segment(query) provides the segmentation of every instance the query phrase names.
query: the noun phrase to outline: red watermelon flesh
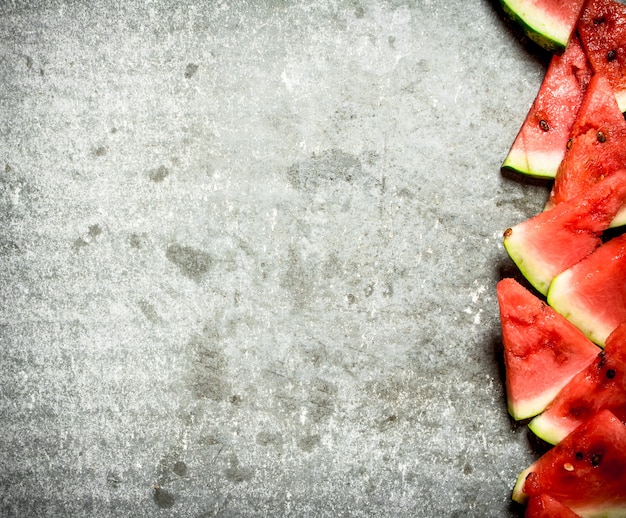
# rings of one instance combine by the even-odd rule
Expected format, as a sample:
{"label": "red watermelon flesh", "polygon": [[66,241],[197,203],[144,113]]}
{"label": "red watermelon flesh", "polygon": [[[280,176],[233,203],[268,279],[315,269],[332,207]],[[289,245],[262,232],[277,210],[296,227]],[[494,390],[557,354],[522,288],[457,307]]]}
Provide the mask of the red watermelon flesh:
{"label": "red watermelon flesh", "polygon": [[612,87],[621,111],[626,111],[626,6],[613,0],[588,0],[583,9],[577,25],[577,30],[586,53],[595,73],[607,77]]}
{"label": "red watermelon flesh", "polygon": [[622,181],[621,175],[617,173],[602,181],[598,182],[582,195],[559,204],[505,231],[504,236],[504,245],[509,255],[523,274],[538,291],[545,295],[554,277],[583,259],[601,244],[600,235],[609,225],[626,199],[626,182]]}
{"label": "red watermelon flesh", "polygon": [[[626,183],[626,121],[618,106],[611,87],[607,79],[600,75],[595,75],[591,80],[575,121],[564,158],[559,167],[546,208],[548,209],[559,203],[576,197],[583,193],[596,183],[613,174],[621,174]],[[612,227],[620,224],[622,218],[618,217],[612,223]]]}
{"label": "red watermelon flesh", "polygon": [[529,498],[528,503],[524,517],[527,518],[580,518],[580,516],[554,498],[546,494],[542,494]]}
{"label": "red watermelon flesh", "polygon": [[577,37],[573,35],[567,48],[563,54],[553,56],[538,93],[521,127],[503,164],[502,168],[537,177],[553,178],[564,156],[568,140],[578,111],[583,99],[583,95],[591,76],[591,70],[583,50]]}
{"label": "red watermelon flesh", "polygon": [[555,310],[563,315],[586,334],[592,341],[602,346],[609,335],[617,326],[626,320],[626,234],[622,234],[601,245],[598,249],[575,265],[555,277],[548,292],[547,301]]}
{"label": "red watermelon flesh", "polygon": [[497,294],[499,302],[506,374],[506,388],[509,413],[517,420],[529,418],[542,412],[571,378],[590,364],[596,357],[600,349],[585,337],[583,333],[545,303],[513,279],[507,278],[500,281],[497,286]]}
{"label": "red watermelon flesh", "polygon": [[513,493],[513,500],[523,504],[531,497],[546,494],[556,499],[582,517],[626,517],[626,425],[608,410],[603,410],[581,425],[557,445],[549,450],[533,464],[519,475]]}
{"label": "red watermelon flesh", "polygon": [[529,426],[535,434],[551,444],[555,444],[600,410],[607,409],[619,418],[626,421],[626,322],[617,328],[609,337],[605,348],[590,365],[574,377],[559,393],[545,412],[531,421]]}

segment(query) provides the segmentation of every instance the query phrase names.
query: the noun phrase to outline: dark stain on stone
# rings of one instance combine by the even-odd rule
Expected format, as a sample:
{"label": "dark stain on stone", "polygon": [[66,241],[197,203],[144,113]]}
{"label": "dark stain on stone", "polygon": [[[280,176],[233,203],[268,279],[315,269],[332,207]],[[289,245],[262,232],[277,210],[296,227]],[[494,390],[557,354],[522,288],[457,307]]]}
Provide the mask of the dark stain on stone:
{"label": "dark stain on stone", "polygon": [[230,403],[236,406],[240,405],[241,404],[243,400],[242,396],[235,394],[236,395],[231,395],[228,399]]}
{"label": "dark stain on stone", "polygon": [[156,183],[159,183],[165,180],[165,178],[169,176],[170,172],[168,168],[164,165],[160,165],[160,166],[149,171],[148,175],[149,175],[150,180]]}
{"label": "dark stain on stone", "polygon": [[210,255],[205,252],[189,246],[185,246],[178,244],[171,244],[166,251],[166,258],[178,267],[183,275],[197,282],[199,282],[210,269],[212,265],[212,260]]}
{"label": "dark stain on stone", "polygon": [[372,295],[374,292],[374,285],[372,284],[370,284],[365,287],[364,292],[365,296],[368,297],[372,296]]}
{"label": "dark stain on stone", "polygon": [[5,165],[5,171],[6,173],[10,173],[12,170],[11,164],[7,163]]}
{"label": "dark stain on stone", "polygon": [[415,198],[415,194],[410,190],[408,188],[404,187],[405,188],[401,188],[397,193],[397,196],[403,199],[409,200],[413,200]]}
{"label": "dark stain on stone", "polygon": [[265,447],[270,446],[278,448],[282,448],[283,442],[283,436],[279,433],[274,433],[261,431],[256,436],[256,442],[257,444]]}
{"label": "dark stain on stone", "polygon": [[134,248],[138,249],[142,248],[146,245],[147,241],[147,235],[143,234],[131,233],[129,237],[129,243],[132,248]]}
{"label": "dark stain on stone", "polygon": [[177,461],[173,463],[172,469],[173,473],[174,473],[180,477],[183,477],[187,475],[188,469],[186,463],[180,460]]}
{"label": "dark stain on stone", "polygon": [[317,434],[306,434],[298,438],[297,443],[298,447],[302,450],[306,452],[310,452],[320,445],[321,441],[321,437]]}
{"label": "dark stain on stone", "polygon": [[161,322],[161,319],[157,312],[152,304],[144,299],[143,299],[138,302],[138,305],[144,316],[152,323],[156,324]]}
{"label": "dark stain on stone", "polygon": [[230,391],[230,386],[225,379],[227,372],[227,361],[223,353],[215,347],[216,338],[205,334],[193,336],[189,343],[189,348],[191,356],[189,387],[195,400],[206,399],[214,401],[222,401],[226,399]]}
{"label": "dark stain on stone", "polygon": [[364,16],[365,12],[363,7],[362,6],[358,6],[355,10],[355,17],[359,19],[362,19]]}
{"label": "dark stain on stone", "polygon": [[102,234],[102,230],[100,226],[97,224],[93,224],[95,225],[90,225],[88,231],[89,236],[94,239]]}
{"label": "dark stain on stone", "polygon": [[89,245],[89,244],[83,237],[79,237],[74,241],[73,246],[74,250],[77,251]]}
{"label": "dark stain on stone", "polygon": [[239,483],[247,481],[252,479],[254,475],[254,471],[248,467],[241,466],[238,459],[236,455],[232,454],[228,457],[227,466],[224,472],[226,479],[232,482]]}
{"label": "dark stain on stone", "polygon": [[393,286],[391,282],[387,281],[388,282],[385,282],[382,294],[385,298],[389,298],[394,295],[392,294],[394,293]]}
{"label": "dark stain on stone", "polygon": [[347,182],[352,182],[361,176],[362,172],[362,164],[358,157],[338,149],[332,149],[317,154],[313,154],[310,158],[296,163],[291,166],[288,171],[288,178],[290,182],[295,188],[307,190],[315,189],[324,182],[334,182],[338,181]]}
{"label": "dark stain on stone", "polygon": [[101,157],[106,155],[108,151],[106,147],[104,146],[100,146],[95,149],[94,148],[93,154],[97,157]]}
{"label": "dark stain on stone", "polygon": [[26,66],[28,70],[31,70],[33,66],[34,63],[32,57],[28,56],[26,56]]}
{"label": "dark stain on stone", "polygon": [[176,501],[175,496],[170,492],[164,489],[159,486],[153,486],[153,498],[157,506],[162,509],[169,509],[173,507]]}
{"label": "dark stain on stone", "polygon": [[192,63],[188,63],[185,69],[184,76],[187,80],[193,77],[199,68],[197,64]]}
{"label": "dark stain on stone", "polygon": [[106,480],[107,486],[114,490],[119,489],[119,488],[122,484],[123,480],[120,474],[112,471],[107,472]]}
{"label": "dark stain on stone", "polygon": [[396,38],[392,35],[391,34],[388,38],[388,43],[391,48],[395,49],[395,44]]}

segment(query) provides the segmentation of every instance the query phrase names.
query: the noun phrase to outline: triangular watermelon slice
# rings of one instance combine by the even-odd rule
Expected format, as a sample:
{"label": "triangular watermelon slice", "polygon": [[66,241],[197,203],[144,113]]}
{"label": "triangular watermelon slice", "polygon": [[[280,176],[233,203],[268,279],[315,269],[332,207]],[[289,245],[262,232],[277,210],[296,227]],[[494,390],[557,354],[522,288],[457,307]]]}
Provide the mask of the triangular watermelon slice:
{"label": "triangular watermelon slice", "polygon": [[507,278],[500,281],[496,288],[499,303],[506,374],[506,388],[509,413],[517,420],[525,419],[536,415],[543,411],[567,382],[595,359],[600,349],[590,341],[576,327],[513,279]]}
{"label": "triangular watermelon slice", "polygon": [[565,2],[561,0],[501,0],[504,10],[521,28],[530,39],[547,50],[554,52],[561,52],[567,45],[581,11],[584,0],[572,0]]}
{"label": "triangular watermelon slice", "polygon": [[519,475],[513,493],[513,499],[525,505],[530,497],[546,494],[551,496],[583,517],[626,517],[626,425],[608,410],[603,410],[581,425],[556,446],[547,451],[544,455]]}
{"label": "triangular watermelon slice", "polygon": [[504,236],[504,245],[508,253],[523,274],[538,291],[545,295],[554,277],[578,262],[598,247],[601,243],[600,235],[608,227],[626,198],[626,183],[617,173],[597,183],[582,195],[559,204],[549,210],[539,213],[533,217],[505,231]]}
{"label": "triangular watermelon slice", "polygon": [[[600,75],[594,75],[590,81],[575,121],[563,160],[559,166],[546,209],[584,193],[594,184],[613,174],[622,174],[624,183],[626,180],[626,121],[618,106],[612,89],[607,79]],[[620,212],[610,225],[615,226],[626,223],[626,210]]]}
{"label": "triangular watermelon slice", "polygon": [[605,348],[590,365],[574,377],[558,394],[547,410],[530,422],[529,427],[536,435],[551,444],[556,444],[583,422],[602,409],[608,409],[620,419],[626,420],[626,323],[619,326],[609,337]]}
{"label": "triangular watermelon slice", "polygon": [[586,334],[592,341],[602,346],[609,335],[618,325],[626,320],[626,233],[606,242],[587,257],[555,277],[549,289],[547,298],[548,302],[555,310],[563,315]]}
{"label": "triangular watermelon slice", "polygon": [[541,494],[530,498],[523,518],[580,518],[580,516],[554,498],[546,494]]}
{"label": "triangular watermelon slice", "polygon": [[609,79],[621,111],[626,111],[626,6],[614,0],[587,0],[581,14],[577,26],[578,33],[584,48],[595,73],[603,75]]}
{"label": "triangular watermelon slice", "polygon": [[563,55],[553,55],[538,93],[501,167],[523,174],[538,177],[553,178],[565,154],[566,148],[576,116],[583,99],[584,92],[590,80],[592,72],[578,38],[574,35]]}

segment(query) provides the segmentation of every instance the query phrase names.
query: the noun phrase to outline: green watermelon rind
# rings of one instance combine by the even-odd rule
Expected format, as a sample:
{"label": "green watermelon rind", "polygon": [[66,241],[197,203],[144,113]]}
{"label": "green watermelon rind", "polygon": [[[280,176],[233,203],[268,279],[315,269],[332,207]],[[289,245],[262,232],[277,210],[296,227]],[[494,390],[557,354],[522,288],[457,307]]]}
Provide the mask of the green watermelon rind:
{"label": "green watermelon rind", "polygon": [[554,275],[546,265],[539,257],[535,261],[534,254],[527,254],[526,233],[523,228],[516,226],[511,229],[511,233],[504,238],[503,243],[508,254],[523,275],[541,294],[546,295]]}
{"label": "green watermelon rind", "polygon": [[547,301],[550,306],[577,327],[593,342],[602,347],[604,347],[605,342],[612,330],[593,320],[589,313],[589,310],[575,303],[575,297],[571,296],[575,284],[573,280],[575,266],[568,269],[555,276],[550,285],[547,295]]}
{"label": "green watermelon rind", "polygon": [[532,399],[527,400],[522,403],[514,403],[508,400],[507,405],[509,414],[517,421],[519,421],[535,417],[546,409],[550,402],[552,402],[560,390],[561,386],[551,390],[547,390],[539,396]]}
{"label": "green watermelon rind", "polygon": [[547,153],[540,152],[528,153],[521,150],[512,149],[507,156],[500,169],[510,170],[523,175],[537,178],[548,179],[553,179],[556,175],[557,170],[564,156],[564,152],[558,151]]}
{"label": "green watermelon rind", "polygon": [[531,8],[532,2],[528,2],[523,0],[500,0],[505,12],[522,30],[531,40],[546,50],[558,53],[562,52],[566,47],[573,29],[573,27],[568,27],[549,17],[547,13]]}
{"label": "green watermelon rind", "polygon": [[559,426],[559,424],[552,419],[547,418],[544,414],[540,414],[532,419],[528,424],[529,429],[538,437],[549,444],[556,445],[569,433],[569,431]]}

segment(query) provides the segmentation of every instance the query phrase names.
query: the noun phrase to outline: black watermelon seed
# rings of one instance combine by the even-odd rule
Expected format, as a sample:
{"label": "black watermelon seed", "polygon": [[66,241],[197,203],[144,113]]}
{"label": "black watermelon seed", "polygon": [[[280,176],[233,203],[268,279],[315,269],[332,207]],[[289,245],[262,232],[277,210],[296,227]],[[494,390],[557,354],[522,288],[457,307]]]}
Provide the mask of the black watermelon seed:
{"label": "black watermelon seed", "polygon": [[582,452],[578,451],[575,454],[575,456],[577,460],[581,460],[583,457],[584,456]]}
{"label": "black watermelon seed", "polygon": [[616,59],[617,55],[617,51],[613,49],[607,52],[607,61],[610,62],[614,61]]}
{"label": "black watermelon seed", "polygon": [[550,128],[547,122],[543,119],[539,121],[539,125],[541,129],[545,132],[549,131]]}
{"label": "black watermelon seed", "polygon": [[[568,150],[572,148],[571,147],[573,143],[573,139],[571,137],[567,142],[566,147]],[[625,119],[626,121],[626,114],[624,114]]]}
{"label": "black watermelon seed", "polygon": [[607,378],[612,379],[615,377],[616,373],[617,372],[613,369],[608,369],[606,373]]}
{"label": "black watermelon seed", "polygon": [[605,142],[607,138],[605,133],[601,131],[598,131],[597,134],[597,139],[600,143],[604,143]]}
{"label": "black watermelon seed", "polygon": [[598,18],[594,18],[593,23],[595,25],[600,25],[604,23],[605,22],[605,18],[603,17],[596,17]]}
{"label": "black watermelon seed", "polygon": [[591,463],[594,467],[599,465],[599,464],[601,460],[601,456],[598,454],[594,454],[591,459]]}

